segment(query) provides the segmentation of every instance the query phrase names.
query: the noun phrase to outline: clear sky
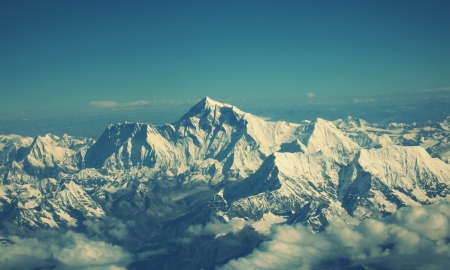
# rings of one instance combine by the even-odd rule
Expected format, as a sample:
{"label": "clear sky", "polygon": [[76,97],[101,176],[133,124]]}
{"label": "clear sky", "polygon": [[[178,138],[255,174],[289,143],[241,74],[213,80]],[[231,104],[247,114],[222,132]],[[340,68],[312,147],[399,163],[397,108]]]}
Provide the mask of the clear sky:
{"label": "clear sky", "polygon": [[156,100],[191,100],[209,96],[217,100],[264,98],[301,98],[312,92],[317,97],[337,95],[347,95],[418,91],[429,89],[450,89],[450,1],[374,1],[179,1],[18,1],[0,1],[0,113],[34,110],[57,110],[87,108],[94,106],[131,106]]}

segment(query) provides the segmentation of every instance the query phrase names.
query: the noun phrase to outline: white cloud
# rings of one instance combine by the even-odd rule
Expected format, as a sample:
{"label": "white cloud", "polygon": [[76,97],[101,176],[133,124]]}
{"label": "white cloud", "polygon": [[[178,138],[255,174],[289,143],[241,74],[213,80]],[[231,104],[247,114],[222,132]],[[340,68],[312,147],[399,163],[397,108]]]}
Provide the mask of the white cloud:
{"label": "white cloud", "polygon": [[170,106],[168,107],[183,105],[187,104],[192,105],[196,103],[197,101],[188,100],[184,101],[170,100],[153,100],[151,101],[141,100],[129,102],[120,102],[105,100],[100,101],[91,101],[90,106],[99,108],[108,109],[114,108],[127,109],[141,107],[163,107]]}
{"label": "white cloud", "polygon": [[116,107],[120,104],[114,101],[92,101],[91,100],[90,105],[94,107],[107,108],[111,108]]}
{"label": "white cloud", "polygon": [[106,100],[102,101],[92,101],[91,100],[90,105],[94,107],[105,108],[129,108],[143,106],[144,106],[150,103],[147,101],[142,100],[129,102],[121,103],[114,101],[109,101]]}
{"label": "white cloud", "polygon": [[229,222],[223,223],[214,218],[212,222],[202,225],[192,225],[188,227],[187,232],[192,234],[199,235],[214,235],[219,236],[224,235],[230,232],[235,233],[243,229],[247,225],[251,225],[252,223],[251,221],[247,221],[241,218],[232,218]]}
{"label": "white cloud", "polygon": [[126,107],[132,107],[143,106],[149,104],[149,102],[148,101],[140,100],[139,101],[135,101],[126,103],[122,103],[123,106]]}
{"label": "white cloud", "polygon": [[106,242],[88,239],[86,235],[69,231],[63,235],[55,231],[49,231],[43,230],[36,233],[36,237],[32,238],[23,238],[16,236],[10,236],[9,239],[14,242],[5,246],[0,246],[0,264],[2,269],[28,269],[41,268],[64,269],[125,269],[125,266],[131,262],[132,256],[120,246],[116,246]]}
{"label": "white cloud", "polygon": [[128,236],[128,229],[126,224],[122,223],[119,223],[115,225],[117,226],[112,227],[108,232],[109,235],[112,236],[117,239],[122,240],[126,239]]}
{"label": "white cloud", "polygon": [[399,210],[392,216],[382,219],[366,219],[355,225],[331,223],[324,232],[315,234],[305,227],[300,225],[293,226],[285,225],[272,227],[271,235],[259,248],[249,255],[229,262],[221,269],[299,269],[326,268],[324,263],[350,261],[344,268],[359,265],[375,267],[386,267],[390,269],[446,269],[450,258],[450,244],[447,240],[450,236],[450,204],[437,204],[428,206],[403,208]]}
{"label": "white cloud", "polygon": [[55,259],[62,263],[65,268],[75,268],[101,267],[104,269],[116,267],[120,266],[124,267],[130,260],[130,255],[125,252],[122,247],[112,245],[102,241],[94,241],[87,239],[85,235],[79,234],[70,231],[66,234],[69,244],[62,247],[51,247]]}
{"label": "white cloud", "polygon": [[306,93],[307,98],[313,98],[317,96],[313,93],[309,92],[310,93]]}

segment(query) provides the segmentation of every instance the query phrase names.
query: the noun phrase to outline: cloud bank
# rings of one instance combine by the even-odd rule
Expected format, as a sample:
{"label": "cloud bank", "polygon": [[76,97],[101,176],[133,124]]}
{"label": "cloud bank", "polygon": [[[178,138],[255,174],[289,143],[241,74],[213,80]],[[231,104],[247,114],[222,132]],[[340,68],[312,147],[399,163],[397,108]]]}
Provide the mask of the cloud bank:
{"label": "cloud bank", "polygon": [[406,207],[399,210],[392,216],[381,219],[366,219],[355,225],[331,223],[324,232],[315,234],[305,227],[300,225],[292,226],[284,225],[272,227],[270,238],[248,256],[231,261],[220,269],[325,269],[331,266],[339,266],[343,269],[353,266],[360,266],[390,269],[447,269],[450,258],[450,204],[440,204],[418,207]]}
{"label": "cloud bank", "polygon": [[0,264],[2,269],[68,269],[125,269],[125,266],[131,262],[132,256],[120,246],[116,246],[103,241],[87,239],[86,235],[69,231],[65,235],[55,231],[43,230],[36,234],[37,236],[33,238],[23,238],[16,236],[11,236],[7,238],[13,242],[0,246]]}

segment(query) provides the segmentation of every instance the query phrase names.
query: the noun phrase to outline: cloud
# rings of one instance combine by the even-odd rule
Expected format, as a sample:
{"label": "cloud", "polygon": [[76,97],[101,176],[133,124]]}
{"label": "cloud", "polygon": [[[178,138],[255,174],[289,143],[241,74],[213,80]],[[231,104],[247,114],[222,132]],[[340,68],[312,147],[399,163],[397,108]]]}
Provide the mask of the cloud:
{"label": "cloud", "polygon": [[248,221],[241,218],[232,218],[229,222],[223,223],[214,218],[212,222],[202,225],[192,225],[188,227],[187,232],[191,234],[198,235],[214,235],[219,236],[224,235],[230,232],[235,233],[243,229],[246,225],[250,225],[253,223],[250,221]]}
{"label": "cloud", "polygon": [[65,234],[61,234],[55,231],[46,230],[38,231],[35,238],[24,238],[17,236],[13,236],[7,237],[15,243],[0,246],[0,264],[2,269],[33,269],[37,268],[60,269],[125,269],[125,266],[131,262],[132,256],[121,247],[102,241],[88,239],[86,235],[69,231]]}
{"label": "cloud", "polygon": [[117,239],[122,240],[126,239],[128,236],[128,229],[126,224],[124,223],[118,223],[118,224],[109,230],[108,229],[108,233],[111,237],[112,236]]}
{"label": "cloud", "polygon": [[122,103],[123,106],[126,107],[132,107],[143,106],[149,104],[149,102],[148,101],[140,100],[139,101],[135,101],[126,103]]}
{"label": "cloud", "polygon": [[160,248],[162,249],[155,250],[151,250],[143,252],[138,254],[138,258],[142,260],[143,259],[154,256],[164,255],[168,254],[168,252],[167,248]]}
{"label": "cloud", "polygon": [[76,233],[69,231],[66,235],[68,241],[71,245],[66,245],[62,248],[58,247],[57,248],[51,247],[54,258],[61,262],[66,268],[77,267],[75,268],[100,267],[111,268],[120,266],[124,266],[130,261],[130,256],[124,251],[122,247],[112,245],[102,241],[90,241],[85,235]]}
{"label": "cloud", "polygon": [[419,92],[439,92],[450,91],[450,87],[443,87],[441,88],[428,89],[422,90]]}
{"label": "cloud", "polygon": [[192,241],[193,240],[189,237],[180,237],[175,239],[176,242],[181,244],[183,245],[187,245],[191,243]]}
{"label": "cloud", "polygon": [[111,108],[118,109],[129,109],[143,107],[169,107],[183,105],[193,105],[199,101],[191,100],[180,101],[178,100],[153,100],[151,101],[141,100],[129,102],[120,102],[105,100],[102,101],[91,101],[89,106],[93,107],[105,109]]}
{"label": "cloud", "polygon": [[309,92],[310,93],[306,93],[307,98],[313,98],[317,96],[313,93]]}
{"label": "cloud", "polygon": [[368,98],[366,99],[353,99],[353,102],[356,103],[361,103],[374,102],[377,100],[373,98]]}
{"label": "cloud", "polygon": [[339,224],[332,221],[325,231],[321,233],[313,233],[306,227],[299,225],[292,226],[284,225],[272,227],[271,235],[261,246],[248,256],[231,261],[221,269],[317,269],[340,265],[343,269],[355,266],[395,269],[446,269],[450,258],[450,244],[448,240],[450,236],[450,204],[445,203],[427,206],[402,208],[393,215],[382,219],[367,219],[355,224]]}
{"label": "cloud", "polygon": [[120,104],[114,101],[92,101],[91,100],[90,105],[94,107],[107,108],[111,108],[116,107]]}
{"label": "cloud", "polygon": [[91,100],[90,105],[94,107],[105,108],[128,108],[144,106],[150,103],[147,101],[142,100],[129,102],[123,103],[116,102],[114,101],[109,101],[106,100],[102,101],[92,101]]}
{"label": "cloud", "polygon": [[88,235],[93,236],[98,236],[102,239],[104,239],[108,236],[112,237],[118,240],[123,240],[128,238],[129,234],[129,230],[135,226],[135,221],[129,220],[131,221],[123,221],[113,217],[107,217],[102,220],[87,220],[83,222],[83,224],[87,231]]}

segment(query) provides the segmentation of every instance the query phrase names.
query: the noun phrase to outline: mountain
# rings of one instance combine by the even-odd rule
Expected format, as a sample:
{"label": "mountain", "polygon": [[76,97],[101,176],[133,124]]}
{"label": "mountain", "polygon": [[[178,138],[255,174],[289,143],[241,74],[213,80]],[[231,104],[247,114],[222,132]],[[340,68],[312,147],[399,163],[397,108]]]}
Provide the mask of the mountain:
{"label": "mountain", "polygon": [[[322,231],[332,220],[350,220],[391,215],[404,206],[425,205],[449,200],[450,184],[450,166],[448,162],[448,118],[440,123],[423,125],[397,123],[378,128],[359,118],[338,119],[332,122],[320,118],[294,123],[267,120],[206,97],[194,106],[175,123],[160,125],[141,123],[110,124],[97,140],[66,135],[60,137],[49,134],[33,138],[14,135],[0,135],[0,210],[1,232],[33,231],[39,228],[74,230],[88,234],[95,231],[97,237],[120,244],[134,254],[153,254],[154,250],[159,250],[158,256],[139,256],[129,268],[142,269],[212,268],[249,253],[260,243],[272,224],[280,223],[308,225],[314,231]],[[91,225],[96,224],[114,224],[125,231],[105,233],[109,225]],[[202,260],[198,255],[210,256],[210,260]],[[244,245],[241,239],[247,239]]]}
{"label": "mountain", "polygon": [[294,132],[298,125],[281,122],[268,122],[258,117],[241,111],[228,104],[221,104],[209,98],[205,98],[196,105],[176,123],[157,126],[147,124],[129,123],[110,125],[93,146],[87,150],[85,168],[99,168],[127,169],[134,167],[146,167],[155,171],[161,171],[168,175],[179,175],[185,173],[192,177],[189,171],[195,167],[196,172],[208,172],[202,180],[216,184],[224,178],[237,180],[242,179],[258,168],[258,167],[267,156],[279,149],[279,145],[294,139]]}

